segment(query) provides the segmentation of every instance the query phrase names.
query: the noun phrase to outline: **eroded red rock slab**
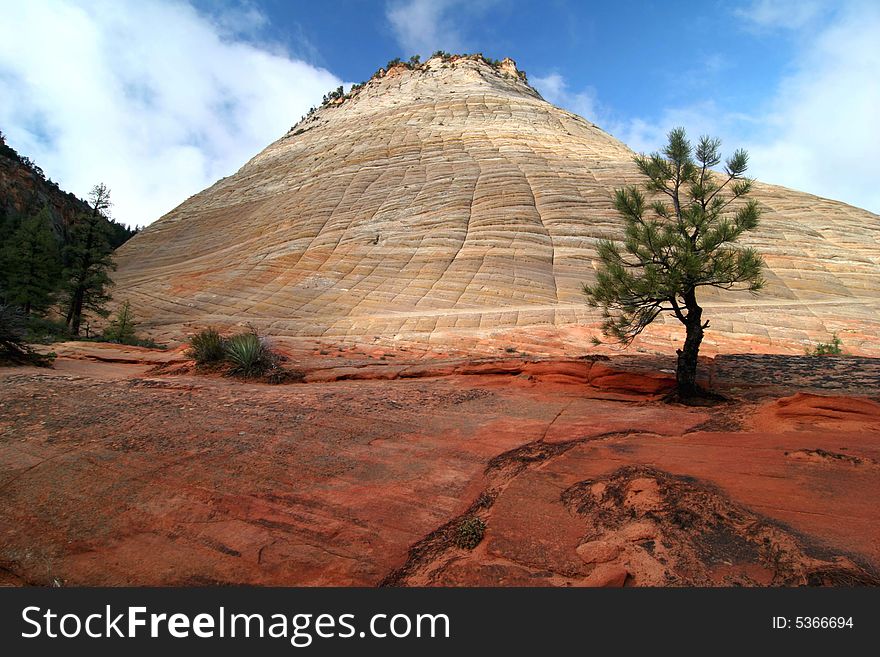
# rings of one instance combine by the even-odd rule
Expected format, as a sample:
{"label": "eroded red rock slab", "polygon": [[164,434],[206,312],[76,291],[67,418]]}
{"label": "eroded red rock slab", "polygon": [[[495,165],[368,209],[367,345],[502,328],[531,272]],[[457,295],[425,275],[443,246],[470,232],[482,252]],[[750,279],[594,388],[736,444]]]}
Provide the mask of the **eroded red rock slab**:
{"label": "eroded red rock slab", "polygon": [[[667,404],[659,399],[671,380],[652,360],[647,368],[630,363],[501,359],[497,362],[453,360],[447,356],[413,359],[402,353],[320,355],[309,372],[348,366],[362,373],[395,365],[401,371],[423,368],[418,377],[369,377],[274,386],[195,375],[162,376],[150,373],[155,363],[181,363],[181,353],[150,356],[138,364],[105,348],[91,347],[59,359],[55,370],[0,369],[0,561],[4,581],[17,584],[116,585],[242,583],[286,585],[475,584],[619,585],[796,583],[798,577],[834,584],[867,577],[880,565],[880,513],[873,501],[880,486],[880,433],[876,401],[847,393],[769,396],[705,409]],[[486,520],[486,538],[472,551],[451,542],[458,519],[475,513]],[[709,527],[697,510],[712,508],[725,522]]]}

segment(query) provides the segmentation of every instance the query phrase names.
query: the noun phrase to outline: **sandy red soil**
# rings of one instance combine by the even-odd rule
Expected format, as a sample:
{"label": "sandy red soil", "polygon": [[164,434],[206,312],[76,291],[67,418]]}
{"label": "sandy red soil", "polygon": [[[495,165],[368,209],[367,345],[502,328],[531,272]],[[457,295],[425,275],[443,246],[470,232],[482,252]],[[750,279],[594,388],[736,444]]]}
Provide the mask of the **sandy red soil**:
{"label": "sandy red soil", "polygon": [[[0,581],[12,584],[109,585],[257,584],[276,585],[769,585],[875,583],[880,563],[880,361],[868,358],[814,358],[780,355],[719,356],[702,364],[704,380],[732,400],[703,408],[667,403],[661,398],[671,385],[671,359],[658,356],[538,359],[511,353],[477,360],[453,354],[334,347],[290,349],[288,365],[303,373],[303,382],[274,386],[194,373],[181,353],[76,344],[59,346],[55,369],[0,368]],[[459,547],[459,526],[473,516],[485,522],[485,535],[475,548]]]}

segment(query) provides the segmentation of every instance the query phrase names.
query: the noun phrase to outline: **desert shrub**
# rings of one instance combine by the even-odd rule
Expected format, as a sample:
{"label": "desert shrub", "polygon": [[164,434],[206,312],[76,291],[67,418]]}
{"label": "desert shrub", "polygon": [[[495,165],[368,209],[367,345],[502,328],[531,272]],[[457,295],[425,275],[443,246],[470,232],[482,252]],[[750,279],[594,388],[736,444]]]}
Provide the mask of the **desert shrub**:
{"label": "desert shrub", "polygon": [[831,342],[823,343],[818,343],[813,350],[807,350],[808,355],[818,356],[829,355],[838,355],[842,354],[842,342],[836,333],[833,333]]}
{"label": "desert shrub", "polygon": [[341,85],[336,89],[331,91],[324,95],[322,103],[325,106],[338,99],[343,98],[345,94]]}
{"label": "desert shrub", "polygon": [[189,341],[190,345],[187,355],[195,360],[197,365],[201,367],[217,365],[224,361],[226,354],[224,340],[217,330],[213,328],[207,328],[190,337]]}
{"label": "desert shrub", "polygon": [[135,329],[137,323],[134,319],[134,315],[130,303],[127,299],[119,308],[115,317],[103,332],[104,339],[110,342],[115,342],[121,344],[134,344],[137,340]]}
{"label": "desert shrub", "polygon": [[115,317],[105,329],[99,339],[120,344],[157,349],[165,349],[166,347],[157,343],[150,337],[142,338],[137,335],[136,330],[137,323],[129,301],[125,301],[119,308]]}
{"label": "desert shrub", "polygon": [[55,357],[54,353],[44,355],[36,352],[25,342],[27,327],[24,315],[21,309],[5,304],[0,304],[0,364],[50,366]]}
{"label": "desert shrub", "polygon": [[130,342],[124,343],[134,346],[143,347],[152,349],[165,350],[169,347],[166,344],[158,343],[151,337],[149,336],[145,338],[136,337]]}
{"label": "desert shrub", "polygon": [[25,321],[24,316],[20,309],[6,304],[0,304],[0,353],[10,357],[15,354],[24,349],[25,325]]}
{"label": "desert shrub", "polygon": [[70,336],[64,321],[31,315],[27,320],[27,324],[25,338],[27,342],[31,343],[50,344],[56,342],[69,340]]}
{"label": "desert shrub", "polygon": [[486,526],[484,521],[480,518],[476,516],[470,516],[461,521],[457,528],[455,538],[455,544],[459,547],[465,549],[473,549],[481,542],[484,536]]}
{"label": "desert shrub", "polygon": [[225,350],[226,360],[231,364],[229,374],[247,377],[262,376],[270,370],[277,367],[276,357],[265,345],[255,331],[250,331],[233,335],[225,341]]}

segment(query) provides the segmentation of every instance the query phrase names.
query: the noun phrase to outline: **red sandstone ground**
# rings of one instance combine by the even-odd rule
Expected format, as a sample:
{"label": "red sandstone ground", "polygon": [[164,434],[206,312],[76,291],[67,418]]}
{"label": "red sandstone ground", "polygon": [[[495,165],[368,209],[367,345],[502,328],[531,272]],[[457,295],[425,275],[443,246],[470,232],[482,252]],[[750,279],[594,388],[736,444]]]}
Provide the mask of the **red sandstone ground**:
{"label": "red sandstone ground", "polygon": [[[254,584],[269,585],[771,585],[875,583],[880,563],[880,359],[778,355],[719,356],[703,362],[704,380],[732,401],[704,408],[665,403],[672,359],[648,355],[587,358],[539,358],[509,352],[478,359],[406,346],[395,350],[300,343],[288,349],[289,365],[304,373],[304,382],[275,386],[196,374],[178,351],[164,352],[86,344],[60,345],[55,369],[0,368],[0,581],[11,584],[112,585]],[[485,538],[472,550],[455,545],[459,524],[472,515],[485,520]]]}

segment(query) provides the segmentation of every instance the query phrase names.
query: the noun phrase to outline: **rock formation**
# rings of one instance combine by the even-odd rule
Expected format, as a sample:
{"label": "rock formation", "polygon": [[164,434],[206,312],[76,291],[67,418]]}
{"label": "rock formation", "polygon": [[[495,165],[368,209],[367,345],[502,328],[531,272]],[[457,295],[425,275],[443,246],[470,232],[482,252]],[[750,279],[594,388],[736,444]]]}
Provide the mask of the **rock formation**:
{"label": "rock formation", "polygon": [[[39,213],[44,207],[48,209],[51,220],[51,228],[62,243],[68,234],[71,225],[79,215],[91,213],[91,208],[87,202],[62,189],[46,175],[40,167],[29,158],[20,154],[6,143],[5,137],[0,132],[0,239],[7,239],[15,230],[24,218]],[[120,246],[136,232],[113,220],[107,220],[108,235],[111,245]]]}
{"label": "rock formation", "polygon": [[[347,96],[325,104],[227,178],[185,201],[118,250],[117,297],[131,299],[145,327],[158,337],[180,338],[198,326],[250,323],[272,335],[339,339],[378,336],[451,342],[500,330],[564,330],[568,326],[596,324],[599,313],[586,307],[579,286],[594,279],[596,240],[618,234],[621,224],[611,203],[613,188],[639,181],[630,149],[589,121],[545,102],[508,59],[495,66],[478,57],[434,58],[415,68],[399,65],[384,71]],[[754,192],[765,211],[761,226],[745,240],[766,255],[768,287],[760,296],[705,291],[701,294],[715,335],[732,336],[742,344],[801,344],[842,332],[845,344],[864,347],[880,329],[880,217],[849,205],[759,182]]]}

